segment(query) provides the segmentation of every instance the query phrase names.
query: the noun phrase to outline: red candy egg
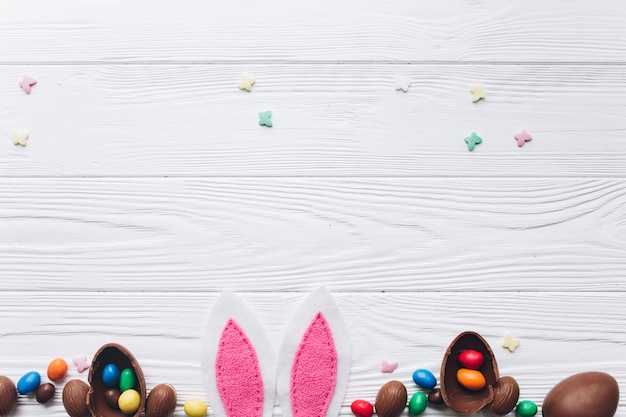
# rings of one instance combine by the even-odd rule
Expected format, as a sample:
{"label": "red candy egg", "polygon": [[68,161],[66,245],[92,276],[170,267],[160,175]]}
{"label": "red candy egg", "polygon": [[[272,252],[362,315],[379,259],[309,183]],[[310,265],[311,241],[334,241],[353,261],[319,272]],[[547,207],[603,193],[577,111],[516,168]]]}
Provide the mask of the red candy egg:
{"label": "red candy egg", "polygon": [[475,370],[480,368],[483,364],[484,358],[483,354],[478,351],[469,349],[463,351],[459,354],[458,359],[461,364],[464,368]]}
{"label": "red candy egg", "polygon": [[353,414],[357,417],[372,417],[374,411],[373,406],[371,403],[365,400],[355,400],[351,405],[351,410]]}

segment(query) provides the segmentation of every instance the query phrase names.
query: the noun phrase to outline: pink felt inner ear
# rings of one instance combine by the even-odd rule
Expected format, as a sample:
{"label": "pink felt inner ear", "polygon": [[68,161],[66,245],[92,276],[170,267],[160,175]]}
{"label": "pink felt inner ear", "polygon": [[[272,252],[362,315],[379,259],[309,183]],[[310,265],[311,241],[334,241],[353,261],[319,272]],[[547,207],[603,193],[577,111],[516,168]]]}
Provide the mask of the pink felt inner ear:
{"label": "pink felt inner ear", "polygon": [[220,338],[216,359],[216,383],[225,412],[228,417],[261,417],[263,412],[263,403],[264,399],[263,382],[257,355],[255,350],[246,334],[231,317],[225,326]]}
{"label": "pink felt inner ear", "polygon": [[290,397],[293,417],[324,417],[334,392],[337,378],[337,354],[332,333],[328,324],[322,313],[318,312],[307,329],[296,352],[291,373]]}

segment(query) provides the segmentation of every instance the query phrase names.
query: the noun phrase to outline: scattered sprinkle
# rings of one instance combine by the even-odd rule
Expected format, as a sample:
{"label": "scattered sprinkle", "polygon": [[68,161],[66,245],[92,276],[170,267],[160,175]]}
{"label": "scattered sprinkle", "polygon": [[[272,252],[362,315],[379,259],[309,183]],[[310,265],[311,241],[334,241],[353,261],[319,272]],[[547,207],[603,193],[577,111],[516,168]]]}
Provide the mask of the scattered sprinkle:
{"label": "scattered sprinkle", "polygon": [[19,86],[27,93],[25,94],[30,94],[31,90],[31,87],[35,85],[37,82],[37,80],[29,76],[25,75],[24,75],[22,80],[19,82]]}
{"label": "scattered sprinkle", "polygon": [[20,130],[13,130],[11,134],[14,146],[15,145],[27,146],[27,141],[29,138],[29,133],[28,131]]}
{"label": "scattered sprinkle", "polygon": [[395,80],[395,90],[402,90],[403,92],[407,92],[409,88],[411,81],[412,80],[408,77],[404,76],[397,76]]}
{"label": "scattered sprinkle", "polygon": [[87,357],[85,356],[77,356],[72,359],[77,368],[78,372],[81,373],[90,367],[90,366],[87,362]]}
{"label": "scattered sprinkle", "polygon": [[520,345],[520,341],[519,340],[514,338],[509,334],[504,334],[504,339],[502,343],[502,347],[508,349],[510,352],[514,352],[516,348]]}
{"label": "scattered sprinkle", "polygon": [[482,143],[482,138],[475,133],[476,132],[472,132],[470,136],[465,138],[465,141],[467,144],[469,151],[473,151],[476,145]]}
{"label": "scattered sprinkle", "polygon": [[259,112],[259,125],[262,126],[272,127],[272,119],[271,121],[272,112],[270,111],[266,111],[264,112]]}
{"label": "scattered sprinkle", "polygon": [[384,358],[381,362],[381,373],[393,373],[397,367],[398,366],[398,362],[389,362],[386,360]]}
{"label": "scattered sprinkle", "polygon": [[475,84],[470,87],[470,91],[472,94],[472,102],[476,102],[480,100],[481,99],[485,99],[485,95],[484,88],[482,84]]}
{"label": "scattered sprinkle", "polygon": [[255,83],[256,80],[246,73],[245,72],[242,76],[242,80],[241,81],[238,85],[239,89],[248,91],[249,92],[251,91],[252,87]]}
{"label": "scattered sprinkle", "polygon": [[524,146],[525,143],[532,140],[532,136],[525,130],[527,129],[522,129],[522,130],[514,135],[515,140],[517,141],[517,145],[520,147]]}

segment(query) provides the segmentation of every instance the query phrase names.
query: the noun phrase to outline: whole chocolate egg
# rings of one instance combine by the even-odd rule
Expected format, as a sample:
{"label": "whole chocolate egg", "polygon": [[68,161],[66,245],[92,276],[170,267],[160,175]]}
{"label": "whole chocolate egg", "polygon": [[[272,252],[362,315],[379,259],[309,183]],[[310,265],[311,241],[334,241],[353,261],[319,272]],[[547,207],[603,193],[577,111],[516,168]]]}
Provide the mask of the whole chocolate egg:
{"label": "whole chocolate egg", "polygon": [[553,387],[551,391],[545,397],[542,408],[543,417],[614,417],[619,401],[619,388],[617,382],[611,375],[601,372],[583,372],[566,378]]}
{"label": "whole chocolate egg", "polygon": [[[467,331],[458,335],[451,343],[445,353],[441,367],[440,384],[441,395],[445,403],[456,412],[463,414],[473,414],[494,401],[493,385],[499,380],[499,372],[494,353],[484,338],[475,332]],[[476,390],[471,390],[464,387],[457,378],[457,373],[463,366],[458,357],[467,350],[473,350],[482,354],[484,361],[476,371],[480,372],[485,380],[484,386]]]}

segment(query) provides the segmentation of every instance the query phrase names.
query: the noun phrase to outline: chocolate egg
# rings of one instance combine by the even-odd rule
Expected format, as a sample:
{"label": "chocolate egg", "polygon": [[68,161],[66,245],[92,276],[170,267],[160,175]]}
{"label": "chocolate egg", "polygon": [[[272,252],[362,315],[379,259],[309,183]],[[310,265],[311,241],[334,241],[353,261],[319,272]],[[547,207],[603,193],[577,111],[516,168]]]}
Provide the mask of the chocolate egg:
{"label": "chocolate egg", "polygon": [[89,386],[82,380],[75,379],[70,381],[63,387],[62,398],[63,405],[69,417],[86,417],[90,414],[87,405],[87,394],[89,390]]}
{"label": "chocolate egg", "polygon": [[[445,352],[441,368],[440,383],[441,395],[445,403],[451,408],[459,413],[466,414],[475,413],[493,401],[493,386],[499,379],[498,367],[492,350],[488,344],[478,333],[468,331],[460,334],[454,339]],[[459,360],[459,355],[468,350],[473,350],[483,354],[484,361],[478,369],[485,379],[485,386],[479,390],[473,391],[466,388],[457,380],[457,371],[463,367]]]}
{"label": "chocolate egg", "polygon": [[543,417],[611,417],[615,414],[619,401],[619,388],[617,382],[611,375],[601,372],[583,372],[566,378],[553,387],[551,391],[545,397],[542,408]]}
{"label": "chocolate egg", "polygon": [[6,416],[12,413],[15,408],[17,404],[18,398],[17,390],[16,386],[11,379],[5,376],[0,376],[0,416]]}
{"label": "chocolate egg", "polygon": [[136,412],[131,417],[138,417],[144,409],[146,400],[146,387],[143,372],[134,356],[124,347],[118,344],[113,343],[102,346],[94,356],[89,372],[88,379],[91,386],[87,398],[87,405],[93,417],[129,417],[120,410],[110,406],[107,397],[106,391],[109,389],[102,377],[103,369],[108,365],[114,365],[119,369],[132,369],[136,377],[136,383],[135,388],[138,392],[140,397],[140,405]]}
{"label": "chocolate egg", "polygon": [[375,410],[378,417],[397,417],[401,415],[407,404],[408,395],[406,388],[402,382],[396,380],[392,380],[383,385],[378,392],[375,401]]}
{"label": "chocolate egg", "polygon": [[51,383],[44,383],[39,386],[36,391],[35,397],[37,402],[41,404],[44,404],[48,402],[53,398],[56,391],[56,386]]}
{"label": "chocolate egg", "polygon": [[174,413],[177,402],[177,393],[173,386],[169,384],[159,384],[152,389],[149,394],[146,401],[145,414],[146,417],[170,417]]}

